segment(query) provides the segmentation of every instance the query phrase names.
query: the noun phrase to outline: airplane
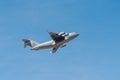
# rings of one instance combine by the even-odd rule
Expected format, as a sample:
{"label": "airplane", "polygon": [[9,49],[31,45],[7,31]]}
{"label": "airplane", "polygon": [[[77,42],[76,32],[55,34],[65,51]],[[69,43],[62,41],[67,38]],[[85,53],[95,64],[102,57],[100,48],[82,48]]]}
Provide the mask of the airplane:
{"label": "airplane", "polygon": [[78,36],[79,34],[75,32],[70,33],[60,32],[61,33],[48,32],[52,39],[52,40],[45,42],[40,44],[32,40],[24,39],[22,39],[24,46],[25,49],[27,45],[28,46],[32,47],[31,51],[32,50],[39,50],[52,48],[52,49],[51,53],[54,54],[58,49],[59,48],[65,47],[67,42],[68,42],[72,40]]}

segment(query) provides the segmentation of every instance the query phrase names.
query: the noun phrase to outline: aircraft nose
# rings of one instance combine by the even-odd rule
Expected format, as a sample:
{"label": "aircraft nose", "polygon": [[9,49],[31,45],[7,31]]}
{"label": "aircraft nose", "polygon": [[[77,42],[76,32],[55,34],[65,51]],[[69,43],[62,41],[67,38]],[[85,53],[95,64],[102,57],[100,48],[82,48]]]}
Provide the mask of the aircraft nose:
{"label": "aircraft nose", "polygon": [[74,36],[76,37],[80,35],[79,34],[74,32],[73,35]]}
{"label": "aircraft nose", "polygon": [[73,39],[74,38],[78,36],[79,36],[79,34],[75,32],[72,33],[68,36]]}

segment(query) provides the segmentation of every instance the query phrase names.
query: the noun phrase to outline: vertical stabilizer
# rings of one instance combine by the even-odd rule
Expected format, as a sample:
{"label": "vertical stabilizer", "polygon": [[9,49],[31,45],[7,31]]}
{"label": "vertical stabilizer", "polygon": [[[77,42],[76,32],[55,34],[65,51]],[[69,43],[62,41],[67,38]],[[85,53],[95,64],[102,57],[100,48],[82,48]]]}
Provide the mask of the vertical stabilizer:
{"label": "vertical stabilizer", "polygon": [[25,39],[22,39],[22,40],[24,44],[24,48],[28,47],[26,46],[35,47],[37,44],[38,46],[38,43],[34,41]]}

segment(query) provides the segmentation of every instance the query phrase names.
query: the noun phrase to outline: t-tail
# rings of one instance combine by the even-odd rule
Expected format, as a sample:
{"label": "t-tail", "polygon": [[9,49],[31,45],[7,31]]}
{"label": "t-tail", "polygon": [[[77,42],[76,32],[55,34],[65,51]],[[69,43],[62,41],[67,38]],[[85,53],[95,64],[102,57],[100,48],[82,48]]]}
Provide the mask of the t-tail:
{"label": "t-tail", "polygon": [[34,41],[26,39],[22,39],[22,40],[24,44],[24,48],[28,47],[26,46],[35,47],[37,44],[38,46],[38,43]]}

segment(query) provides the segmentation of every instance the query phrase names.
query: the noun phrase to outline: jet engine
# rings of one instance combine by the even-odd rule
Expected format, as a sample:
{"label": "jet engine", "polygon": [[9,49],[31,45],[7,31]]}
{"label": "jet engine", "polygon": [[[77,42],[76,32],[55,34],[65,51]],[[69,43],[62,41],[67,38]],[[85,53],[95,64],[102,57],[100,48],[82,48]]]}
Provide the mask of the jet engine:
{"label": "jet engine", "polygon": [[64,35],[65,33],[66,32],[61,32],[57,35]]}
{"label": "jet engine", "polygon": [[63,32],[61,32],[57,35],[60,35],[64,37],[69,35],[70,34]]}

